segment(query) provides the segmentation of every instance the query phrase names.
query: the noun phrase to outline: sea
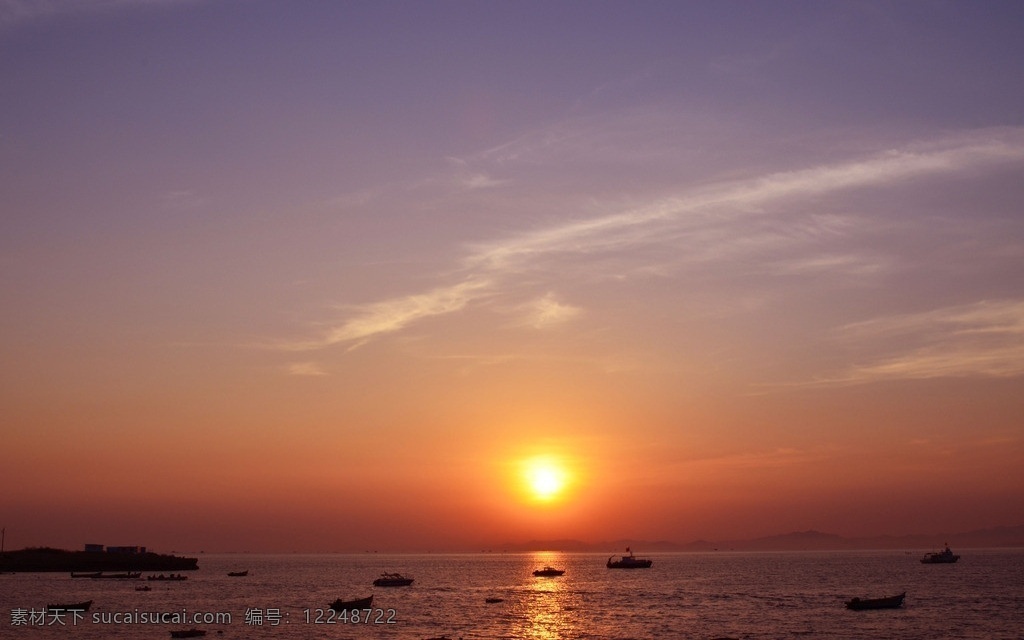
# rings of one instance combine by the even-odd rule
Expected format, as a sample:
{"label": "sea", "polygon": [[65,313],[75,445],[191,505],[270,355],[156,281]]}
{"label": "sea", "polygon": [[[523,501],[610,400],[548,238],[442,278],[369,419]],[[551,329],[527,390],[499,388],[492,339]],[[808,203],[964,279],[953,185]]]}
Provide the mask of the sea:
{"label": "sea", "polygon": [[[654,561],[651,569],[606,569],[607,554],[543,552],[537,553],[298,555],[200,554],[198,571],[186,572],[187,581],[116,580],[72,579],[68,573],[0,574],[0,638],[77,638],[167,639],[172,631],[196,628],[217,639],[383,638],[390,639],[645,639],[654,638],[733,639],[872,638],[918,640],[953,639],[1024,639],[1024,549],[963,549],[956,564],[925,565],[916,551],[637,553]],[[845,608],[846,600],[889,596],[907,592],[902,609],[854,611]],[[373,595],[372,608],[337,614],[328,607],[335,599],[352,600]],[[43,612],[48,604],[94,601],[83,614],[59,616]],[[375,588],[371,582],[382,573],[398,573],[415,579],[409,587]],[[531,572],[547,565],[566,570],[561,577],[535,578]],[[228,577],[228,572],[248,570],[247,577]]]}

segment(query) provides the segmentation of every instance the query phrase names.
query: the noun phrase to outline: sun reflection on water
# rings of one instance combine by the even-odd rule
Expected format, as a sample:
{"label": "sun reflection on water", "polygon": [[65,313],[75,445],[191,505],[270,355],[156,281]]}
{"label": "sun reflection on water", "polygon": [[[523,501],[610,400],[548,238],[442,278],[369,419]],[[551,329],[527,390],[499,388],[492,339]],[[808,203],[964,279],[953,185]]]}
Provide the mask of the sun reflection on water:
{"label": "sun reflection on water", "polygon": [[[582,597],[575,585],[575,580],[568,569],[565,575],[556,577],[533,577],[528,589],[514,607],[511,618],[511,637],[541,640],[553,640],[572,636],[579,628],[582,609]],[[567,569],[564,554],[556,552],[538,552],[531,555],[530,560],[532,566],[531,570],[550,566],[561,569]]]}

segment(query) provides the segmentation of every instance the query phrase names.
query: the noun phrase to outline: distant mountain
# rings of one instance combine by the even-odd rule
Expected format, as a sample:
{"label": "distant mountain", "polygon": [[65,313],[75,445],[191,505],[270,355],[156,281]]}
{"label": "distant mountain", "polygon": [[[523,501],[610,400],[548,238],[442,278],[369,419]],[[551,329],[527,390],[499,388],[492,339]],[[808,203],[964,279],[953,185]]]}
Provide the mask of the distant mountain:
{"label": "distant mountain", "polygon": [[509,552],[550,551],[621,553],[628,547],[639,553],[662,552],[693,552],[718,550],[761,551],[807,550],[811,551],[877,549],[932,550],[947,543],[956,548],[979,548],[1024,547],[1024,525],[991,528],[958,533],[922,534],[846,538],[838,535],[811,530],[743,540],[708,541],[699,540],[684,544],[667,541],[619,540],[590,543],[577,540],[534,540],[523,543],[507,543],[497,548]]}

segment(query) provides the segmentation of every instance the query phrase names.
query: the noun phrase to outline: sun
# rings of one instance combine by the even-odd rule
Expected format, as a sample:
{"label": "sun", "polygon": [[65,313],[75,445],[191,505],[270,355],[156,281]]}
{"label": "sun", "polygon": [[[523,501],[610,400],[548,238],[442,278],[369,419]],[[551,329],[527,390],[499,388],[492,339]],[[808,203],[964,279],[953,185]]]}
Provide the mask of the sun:
{"label": "sun", "polygon": [[539,457],[525,461],[523,475],[528,491],[533,498],[542,502],[549,502],[560,496],[563,492],[568,480],[567,473],[559,462],[553,458]]}

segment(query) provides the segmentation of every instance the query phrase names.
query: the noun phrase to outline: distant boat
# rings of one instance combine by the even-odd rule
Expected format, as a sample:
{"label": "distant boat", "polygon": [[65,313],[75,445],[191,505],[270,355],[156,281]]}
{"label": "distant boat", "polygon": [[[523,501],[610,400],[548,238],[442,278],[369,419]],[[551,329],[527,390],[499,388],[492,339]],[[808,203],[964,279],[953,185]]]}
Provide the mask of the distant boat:
{"label": "distant boat", "polygon": [[644,568],[648,568],[652,566],[653,560],[641,558],[636,558],[630,548],[627,547],[628,556],[621,556],[619,560],[613,561],[614,556],[610,557],[606,563],[607,568],[625,569]]}
{"label": "distant boat", "polygon": [[560,576],[564,574],[566,570],[561,570],[553,568],[549,566],[545,566],[545,568],[533,571],[533,575],[537,577],[551,577]]}
{"label": "distant boat", "polygon": [[397,573],[385,573],[373,581],[373,586],[386,587],[391,587],[408,586],[415,580],[412,578],[405,577]]}
{"label": "distant boat", "polygon": [[248,574],[248,570],[243,570],[245,571],[230,572],[229,571],[227,575],[230,577],[246,577]]}
{"label": "distant boat", "polygon": [[331,609],[337,612],[368,608],[372,607],[373,595],[369,596],[370,597],[347,601],[342,601],[340,598],[334,601],[330,606]]}
{"label": "distant boat", "polygon": [[143,586],[139,586],[135,587],[135,591],[146,592],[150,591],[153,589],[148,585],[141,585]]}
{"label": "distant boat", "polygon": [[98,578],[102,576],[103,572],[91,572],[81,573],[71,572],[70,575],[71,578]]}
{"label": "distant boat", "polygon": [[90,600],[84,602],[69,604],[48,604],[46,608],[49,611],[88,611],[94,601]]}
{"label": "distant boat", "polygon": [[172,638],[186,638],[201,637],[206,635],[207,631],[193,628],[186,630],[169,631]]}
{"label": "distant boat", "polygon": [[[101,572],[99,573],[87,576],[93,579],[116,579],[120,580],[133,579],[141,579],[141,572],[111,573],[105,573]],[[73,576],[77,578],[81,576]]]}
{"label": "distant boat", "polygon": [[898,595],[889,597],[870,599],[866,599],[854,598],[846,603],[847,608],[853,610],[887,609],[898,608],[902,606],[906,594],[905,592]]}
{"label": "distant boat", "polygon": [[921,559],[921,563],[928,564],[950,563],[954,563],[959,560],[960,556],[953,553],[947,544],[943,551],[937,552],[926,553],[924,557]]}
{"label": "distant boat", "polygon": [[495,597],[487,597],[489,598],[485,598],[485,603],[493,604],[494,603],[499,603],[505,601],[501,598]]}
{"label": "distant boat", "polygon": [[188,580],[188,577],[180,574],[170,574],[168,575],[160,574],[158,575],[152,575],[147,577],[147,580],[152,581],[183,581]]}

